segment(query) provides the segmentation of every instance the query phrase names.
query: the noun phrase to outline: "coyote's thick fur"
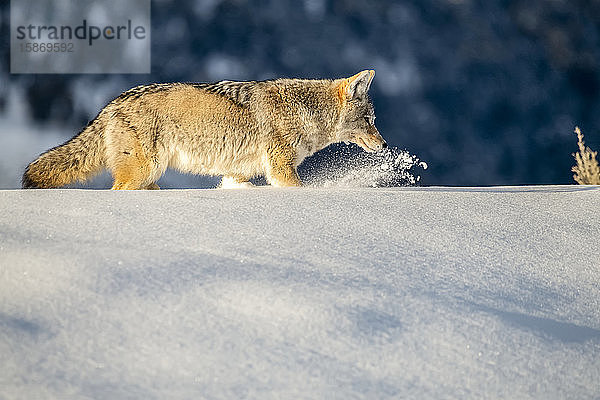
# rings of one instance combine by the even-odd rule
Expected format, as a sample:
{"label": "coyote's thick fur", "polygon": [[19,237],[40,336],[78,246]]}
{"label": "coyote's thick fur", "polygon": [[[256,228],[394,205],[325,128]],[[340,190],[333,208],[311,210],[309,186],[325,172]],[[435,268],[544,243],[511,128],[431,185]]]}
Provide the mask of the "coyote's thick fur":
{"label": "coyote's thick fur", "polygon": [[376,151],[387,145],[374,125],[374,111],[367,93],[375,72],[367,69],[347,79],[323,80],[279,79],[270,81],[154,84],[136,87],[123,93],[111,102],[76,136],[65,143],[44,153],[27,167],[22,180],[23,188],[53,188],[85,180],[107,167],[114,179],[113,189],[158,189],[156,182],[168,167],[193,174],[222,175],[225,182],[247,185],[250,178],[263,174],[270,184],[277,186],[301,186],[296,168],[306,157],[332,143],[345,141],[354,142],[367,151]]}

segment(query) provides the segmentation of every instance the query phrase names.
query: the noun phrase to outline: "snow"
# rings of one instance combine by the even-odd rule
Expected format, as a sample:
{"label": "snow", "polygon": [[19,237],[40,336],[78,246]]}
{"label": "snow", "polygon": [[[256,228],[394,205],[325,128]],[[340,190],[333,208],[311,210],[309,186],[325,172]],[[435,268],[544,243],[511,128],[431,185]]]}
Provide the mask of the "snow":
{"label": "snow", "polygon": [[282,189],[259,187],[243,190],[178,190],[115,192],[103,190],[0,190],[0,399],[43,398],[95,399],[118,398],[175,399],[296,398],[301,399],[448,398],[591,399],[600,397],[600,188],[581,186],[471,188],[308,188]]}

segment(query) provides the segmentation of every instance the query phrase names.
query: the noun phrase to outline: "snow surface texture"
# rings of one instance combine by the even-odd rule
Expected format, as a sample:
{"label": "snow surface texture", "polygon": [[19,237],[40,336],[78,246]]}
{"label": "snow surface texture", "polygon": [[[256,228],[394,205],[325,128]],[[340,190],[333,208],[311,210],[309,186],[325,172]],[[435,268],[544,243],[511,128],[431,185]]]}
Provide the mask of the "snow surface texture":
{"label": "snow surface texture", "polygon": [[78,190],[0,191],[0,399],[121,399],[258,398],[333,399],[420,398],[597,399],[600,395],[600,189],[593,187],[547,187],[343,189],[168,190],[124,192]]}

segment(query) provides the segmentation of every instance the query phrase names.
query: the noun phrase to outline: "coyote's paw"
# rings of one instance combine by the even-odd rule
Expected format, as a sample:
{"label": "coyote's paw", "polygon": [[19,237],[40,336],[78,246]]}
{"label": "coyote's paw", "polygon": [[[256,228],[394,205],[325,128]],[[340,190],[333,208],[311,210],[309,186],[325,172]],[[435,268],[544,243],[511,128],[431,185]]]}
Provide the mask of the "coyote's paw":
{"label": "coyote's paw", "polygon": [[219,188],[224,189],[241,189],[250,188],[254,186],[251,182],[247,181],[240,180],[239,178],[231,177],[224,176],[219,187]]}

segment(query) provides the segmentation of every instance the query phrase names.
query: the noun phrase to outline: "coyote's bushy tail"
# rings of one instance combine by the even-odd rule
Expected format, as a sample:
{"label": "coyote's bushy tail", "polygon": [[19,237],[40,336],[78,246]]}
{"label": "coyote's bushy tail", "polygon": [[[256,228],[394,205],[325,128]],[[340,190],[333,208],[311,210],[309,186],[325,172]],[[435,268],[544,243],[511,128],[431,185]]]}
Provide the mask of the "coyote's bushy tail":
{"label": "coyote's bushy tail", "polygon": [[45,152],[27,166],[22,179],[22,188],[57,188],[78,181],[83,181],[100,172],[103,167],[105,158],[105,147],[103,135],[104,129],[98,117],[92,121],[77,135],[63,144]]}

